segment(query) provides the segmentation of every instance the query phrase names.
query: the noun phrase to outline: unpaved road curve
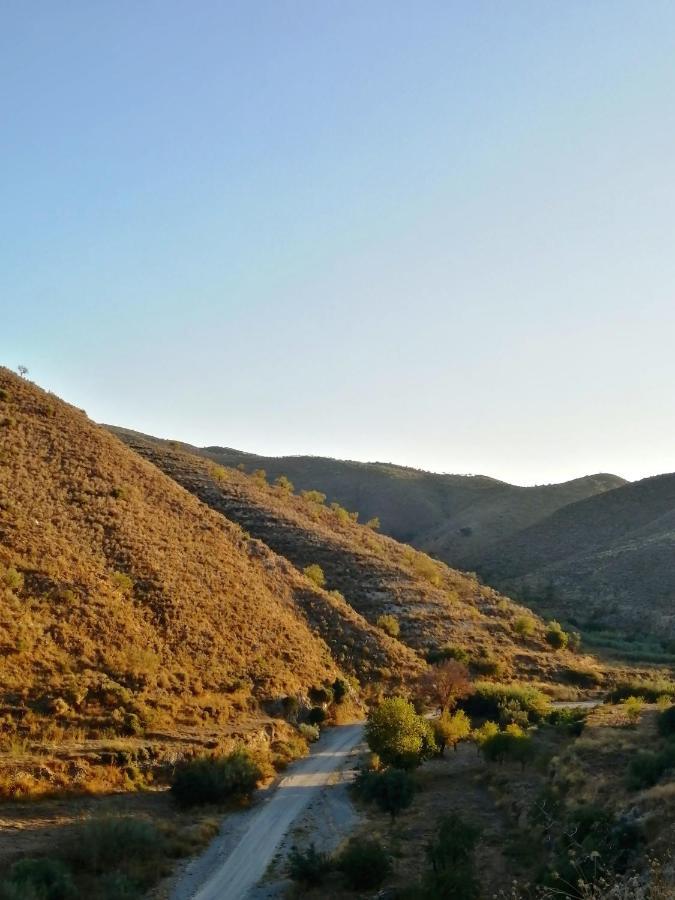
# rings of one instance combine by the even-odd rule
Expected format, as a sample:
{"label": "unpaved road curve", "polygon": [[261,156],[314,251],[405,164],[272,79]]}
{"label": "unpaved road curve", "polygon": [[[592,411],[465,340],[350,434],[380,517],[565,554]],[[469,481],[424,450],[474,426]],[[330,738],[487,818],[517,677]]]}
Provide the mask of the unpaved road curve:
{"label": "unpaved road curve", "polygon": [[344,767],[350,753],[363,738],[363,724],[336,727],[326,731],[314,746],[309,756],[294,763],[269,798],[250,811],[246,829],[226,857],[208,873],[204,880],[190,889],[184,883],[178,885],[172,896],[176,900],[244,900],[264,874],[284,836],[296,819],[327,784],[333,775]]}

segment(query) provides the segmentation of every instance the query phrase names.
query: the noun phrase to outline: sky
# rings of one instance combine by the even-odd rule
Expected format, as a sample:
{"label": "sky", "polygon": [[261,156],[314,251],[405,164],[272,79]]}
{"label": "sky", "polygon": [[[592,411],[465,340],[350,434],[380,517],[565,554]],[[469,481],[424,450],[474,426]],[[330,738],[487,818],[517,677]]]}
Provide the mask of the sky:
{"label": "sky", "polygon": [[421,0],[246,0],[235,2],[0,0],[0,363],[28,366],[30,378],[102,421],[203,445],[215,444],[272,455],[301,453],[393,462],[441,472],[486,474],[521,484],[557,482],[592,472],[611,472],[634,479],[675,469],[675,3],[614,0]]}

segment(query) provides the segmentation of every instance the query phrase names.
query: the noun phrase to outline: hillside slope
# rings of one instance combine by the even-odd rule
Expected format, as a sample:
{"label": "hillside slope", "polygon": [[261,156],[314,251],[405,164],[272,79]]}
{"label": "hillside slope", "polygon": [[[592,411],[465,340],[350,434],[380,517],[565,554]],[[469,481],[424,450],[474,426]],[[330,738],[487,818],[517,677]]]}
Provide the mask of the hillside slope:
{"label": "hillside slope", "polygon": [[138,720],[156,728],[223,726],[256,712],[263,703],[334,679],[341,669],[367,681],[384,671],[399,679],[420,667],[413,652],[367,623],[347,602],[317,587],[288,562],[205,505],[78,410],[0,368],[0,706],[7,717],[2,730],[34,735],[58,722],[65,727],[125,732]]}
{"label": "hillside slope", "polygon": [[305,456],[272,458],[260,456],[226,448],[213,447],[190,449],[226,466],[243,466],[248,473],[263,468],[271,481],[284,474],[300,489],[318,489],[327,495],[328,502],[335,501],[350,510],[358,511],[362,522],[378,516],[383,532],[397,539],[412,544],[454,566],[469,568],[495,543],[545,518],[556,510],[566,505],[625,484],[624,480],[614,475],[598,474],[577,479],[561,484],[521,487],[483,476],[467,476],[436,474],[384,463],[363,463]]}
{"label": "hillside slope", "polygon": [[645,479],[565,507],[538,524],[494,546],[481,562],[481,571],[492,581],[517,590],[524,596],[544,599],[549,607],[565,610],[584,624],[596,624],[675,637],[675,473]]}
{"label": "hillside slope", "polygon": [[552,677],[568,660],[566,655],[552,654],[543,639],[543,626],[539,622],[533,635],[525,641],[514,632],[513,622],[527,611],[476,580],[353,521],[343,508],[328,508],[320,502],[293,494],[290,486],[270,486],[262,476],[251,476],[237,470],[220,466],[174,442],[158,440],[116,427],[113,431],[131,447],[205,502],[300,568],[319,565],[331,590],[337,590],[361,616],[374,625],[382,614],[394,615],[400,624],[400,640],[421,654],[449,643],[466,650],[473,660],[496,659],[508,670],[526,677]]}

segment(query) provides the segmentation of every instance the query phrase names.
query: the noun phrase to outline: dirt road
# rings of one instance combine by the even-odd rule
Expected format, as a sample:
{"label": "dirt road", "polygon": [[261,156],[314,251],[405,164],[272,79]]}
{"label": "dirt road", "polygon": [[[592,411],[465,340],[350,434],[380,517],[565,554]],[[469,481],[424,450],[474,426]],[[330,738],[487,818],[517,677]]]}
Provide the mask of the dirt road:
{"label": "dirt road", "polygon": [[288,830],[309,804],[345,765],[352,750],[363,738],[363,726],[359,724],[337,727],[327,730],[313,747],[310,755],[289,767],[288,773],[266,799],[241,816],[236,834],[228,840],[226,835],[216,840],[205,856],[189,867],[172,893],[172,900],[244,900],[262,877]]}

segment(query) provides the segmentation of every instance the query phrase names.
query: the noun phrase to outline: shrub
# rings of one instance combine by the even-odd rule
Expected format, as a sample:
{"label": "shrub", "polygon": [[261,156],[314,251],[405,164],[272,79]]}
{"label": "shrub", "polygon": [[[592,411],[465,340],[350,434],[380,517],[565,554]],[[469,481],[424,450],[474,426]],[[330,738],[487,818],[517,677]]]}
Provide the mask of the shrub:
{"label": "shrub", "polygon": [[388,855],[379,841],[360,838],[351,838],[337,860],[337,868],[343,875],[349,887],[355,890],[365,890],[378,887],[391,871],[391,863]]}
{"label": "shrub", "polygon": [[467,666],[470,661],[469,653],[463,648],[450,645],[446,645],[440,648],[432,649],[428,650],[425,656],[426,661],[430,664],[437,664],[449,659],[453,659]]}
{"label": "shrub", "polygon": [[275,481],[275,485],[283,491],[291,494],[294,490],[294,485],[286,476],[282,474]]}
{"label": "shrub", "polygon": [[499,723],[502,725],[515,724],[525,729],[529,723],[528,713],[522,708],[518,701],[513,699],[500,702],[498,707],[499,711]]}
{"label": "shrub", "polygon": [[24,582],[24,578],[22,574],[17,571],[14,567],[8,567],[2,575],[2,583],[8,588],[13,591],[19,591],[23,588]]}
{"label": "shrub", "polygon": [[70,870],[62,861],[48,858],[27,858],[14,863],[11,868],[7,879],[0,887],[0,898],[25,898],[29,900],[70,900],[80,896],[74,884]]}
{"label": "shrub", "polygon": [[261,483],[267,484],[267,474],[265,469],[260,468],[252,471],[252,478]]}
{"label": "shrub", "polygon": [[125,486],[115,486],[111,489],[110,494],[113,499],[127,499],[130,495],[129,489]]}
{"label": "shrub", "polygon": [[328,686],[320,686],[318,687],[310,687],[308,694],[311,701],[314,705],[324,704],[328,704],[332,701],[334,696],[332,687]]}
{"label": "shrub", "polygon": [[173,795],[178,803],[183,806],[205,803],[219,803],[231,799],[241,800],[247,798],[255,788],[262,774],[260,769],[246,749],[239,749],[223,757],[201,757],[190,761],[177,768],[171,789]]}
{"label": "shrub", "polygon": [[505,731],[499,731],[482,742],[481,750],[487,761],[503,762],[507,759],[518,761],[523,765],[532,756],[532,745],[531,738],[516,724],[506,725]]}
{"label": "shrub", "polygon": [[332,502],[330,505],[330,509],[332,510],[339,522],[345,524],[349,522],[351,518],[351,514],[344,508],[336,502]]}
{"label": "shrub", "polygon": [[305,723],[302,723],[299,727],[300,734],[310,743],[316,742],[320,736],[320,731],[319,726]]}
{"label": "shrub", "polygon": [[447,816],[441,820],[438,836],[427,848],[427,854],[433,870],[424,880],[425,893],[427,897],[434,898],[448,897],[454,900],[476,900],[481,895],[474,868],[474,852],[481,830],[455,816]]}
{"label": "shrub", "polygon": [[379,517],[376,516],[366,521],[365,526],[373,530],[379,530],[381,526]]}
{"label": "shrub", "polygon": [[389,812],[393,820],[400,811],[410,806],[414,795],[415,785],[412,776],[405,770],[390,768],[383,772],[373,771],[367,771],[361,772],[354,783],[355,793],[363,799],[370,802],[375,802],[385,812]]}
{"label": "shrub", "polygon": [[398,637],[400,633],[400,626],[398,621],[395,616],[387,614],[382,614],[377,618],[376,623],[379,628],[392,637]]}
{"label": "shrub", "polygon": [[425,701],[429,702],[442,711],[453,709],[459,700],[468,696],[471,691],[471,685],[466,667],[462,664],[451,658],[439,664],[428,668],[419,680],[419,694]]}
{"label": "shrub", "polygon": [[627,774],[627,786],[634,790],[647,788],[656,784],[666,772],[675,767],[675,743],[670,743],[662,750],[657,752],[649,751],[640,751],[629,764]]}
{"label": "shrub", "polygon": [[405,769],[413,768],[436,750],[436,746],[430,724],[425,719],[418,715],[410,702],[402,698],[391,698],[383,701],[375,710],[370,712],[366,726],[366,738],[371,751],[377,754],[385,764]]}
{"label": "shrub", "polygon": [[321,706],[316,706],[311,708],[308,714],[307,720],[310,725],[317,726],[321,725],[326,719],[327,715],[325,710]]}
{"label": "shrub", "polygon": [[471,732],[470,720],[464,711],[460,710],[451,715],[447,711],[442,713],[437,719],[432,720],[432,725],[436,742],[439,748],[441,755],[444,753],[446,746],[452,746],[455,750],[460,740],[468,738]]}
{"label": "shrub", "polygon": [[288,865],[290,878],[304,886],[310,887],[321,885],[333,866],[328,855],[317,851],[313,842],[305,852],[294,846],[290,850]]}
{"label": "shrub", "polygon": [[484,653],[483,655],[473,659],[471,663],[472,667],[478,674],[494,678],[498,678],[504,675],[504,664],[489,653]]}
{"label": "shrub", "polygon": [[643,702],[640,697],[630,696],[623,700],[622,703],[623,709],[631,725],[636,725],[640,718],[643,706]]}
{"label": "shrub", "polygon": [[610,700],[615,703],[632,696],[641,698],[646,702],[655,704],[661,696],[675,696],[675,683],[666,680],[648,681],[636,679],[619,682],[609,696]]}
{"label": "shrub", "polygon": [[485,721],[479,728],[474,730],[472,734],[472,738],[479,750],[482,748],[485,743],[499,733],[499,727],[494,721]]}
{"label": "shrub", "polygon": [[283,713],[286,719],[292,722],[296,722],[297,720],[300,708],[300,700],[295,696],[288,695],[282,700],[283,709]]}
{"label": "shrub", "polygon": [[547,642],[553,649],[565,649],[569,642],[569,635],[565,632],[557,621],[551,620],[547,625],[545,636]]}
{"label": "shrub", "polygon": [[582,708],[560,708],[552,710],[546,718],[548,723],[557,727],[573,736],[578,736],[583,732],[588,711]]}
{"label": "shrub", "polygon": [[334,680],[332,687],[333,697],[336,704],[341,704],[349,692],[349,685],[347,681],[339,677]]}
{"label": "shrub", "polygon": [[530,685],[504,684],[489,682],[475,682],[473,692],[468,698],[461,702],[461,706],[471,715],[481,717],[498,718],[501,705],[514,700],[528,715],[528,719],[533,722],[541,721],[549,711],[549,700],[545,695]]}
{"label": "shrub", "polygon": [[660,734],[667,737],[675,734],[675,705],[671,705],[666,709],[659,713],[657,720],[657,726]]}
{"label": "shrub", "polygon": [[577,666],[571,667],[562,668],[560,674],[562,679],[571,684],[584,688],[592,688],[596,687],[602,683],[603,677],[602,673],[597,670],[590,667]]}
{"label": "shrub", "polygon": [[318,490],[305,490],[301,492],[301,496],[306,500],[310,502],[315,503],[320,505],[324,503],[326,499],[326,495]]}
{"label": "shrub", "polygon": [[112,580],[113,584],[123,593],[128,593],[134,588],[134,581],[129,575],[123,572],[117,571],[113,573]]}
{"label": "shrub", "polygon": [[64,857],[74,868],[93,873],[102,873],[116,868],[122,863],[126,864],[141,863],[149,868],[153,862],[158,863],[163,858],[166,851],[166,839],[151,822],[131,817],[120,816],[88,820],[76,827],[64,843],[63,852]]}
{"label": "shrub", "polygon": [[522,615],[515,619],[513,628],[515,633],[523,637],[529,637],[534,634],[536,627],[536,621],[532,616]]}
{"label": "shrub", "polygon": [[326,581],[324,573],[321,567],[317,564],[312,564],[307,566],[303,570],[304,574],[320,588],[325,587]]}

